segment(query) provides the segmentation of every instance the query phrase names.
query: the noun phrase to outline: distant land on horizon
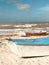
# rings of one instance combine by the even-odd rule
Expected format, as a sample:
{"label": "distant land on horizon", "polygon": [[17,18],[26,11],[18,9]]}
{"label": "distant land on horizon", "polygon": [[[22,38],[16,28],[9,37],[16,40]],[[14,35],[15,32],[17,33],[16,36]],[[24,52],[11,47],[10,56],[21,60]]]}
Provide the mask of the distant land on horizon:
{"label": "distant land on horizon", "polygon": [[45,23],[45,24],[48,23],[49,25],[49,22],[4,22],[0,22],[0,26],[2,24],[23,24],[23,23],[27,24],[31,24],[36,23],[34,24],[38,23],[36,24],[40,23],[42,24]]}
{"label": "distant land on horizon", "polygon": [[4,23],[9,22],[9,23],[12,22],[17,22],[15,23],[23,22],[21,23],[26,22],[33,22],[31,23],[38,22],[36,23],[40,22],[38,23],[45,22],[49,22],[49,21],[3,21],[1,22],[0,20],[0,23],[4,22],[2,23],[6,22]]}

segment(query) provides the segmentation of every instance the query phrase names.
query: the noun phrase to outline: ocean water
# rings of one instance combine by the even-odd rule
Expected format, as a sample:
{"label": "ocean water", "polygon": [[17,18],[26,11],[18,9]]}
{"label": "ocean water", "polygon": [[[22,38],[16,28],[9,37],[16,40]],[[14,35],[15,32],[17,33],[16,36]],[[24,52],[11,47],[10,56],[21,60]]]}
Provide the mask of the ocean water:
{"label": "ocean water", "polygon": [[17,44],[49,44],[49,36],[46,37],[33,39],[32,38],[30,39],[11,39],[11,41],[16,43]]}

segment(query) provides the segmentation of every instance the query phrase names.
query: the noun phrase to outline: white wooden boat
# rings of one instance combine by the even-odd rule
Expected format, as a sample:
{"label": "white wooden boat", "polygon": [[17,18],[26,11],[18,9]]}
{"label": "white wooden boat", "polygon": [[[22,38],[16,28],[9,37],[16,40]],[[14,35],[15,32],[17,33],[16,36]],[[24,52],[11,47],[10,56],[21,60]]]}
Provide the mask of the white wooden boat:
{"label": "white wooden boat", "polygon": [[21,57],[27,57],[40,56],[45,56],[49,55],[49,46],[40,46],[36,45],[38,46],[34,45],[36,46],[32,45],[16,45],[17,49],[17,55]]}
{"label": "white wooden boat", "polygon": [[[14,52],[17,56],[22,57],[28,57],[41,56],[45,56],[49,55],[49,45],[27,45],[29,44],[23,45],[25,44],[20,45],[15,43],[11,41],[5,40],[6,41],[2,41],[7,44],[8,44],[8,45],[12,52]],[[9,44],[10,44],[10,45],[9,46]]]}

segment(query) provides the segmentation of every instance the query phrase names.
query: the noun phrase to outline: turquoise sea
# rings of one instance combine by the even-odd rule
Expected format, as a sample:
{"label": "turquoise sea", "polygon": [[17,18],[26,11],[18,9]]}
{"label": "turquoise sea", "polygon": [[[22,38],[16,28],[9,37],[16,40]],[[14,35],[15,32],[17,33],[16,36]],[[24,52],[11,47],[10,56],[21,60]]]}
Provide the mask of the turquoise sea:
{"label": "turquoise sea", "polygon": [[11,39],[11,41],[16,43],[17,44],[49,44],[49,36],[46,37],[33,39],[32,38],[30,39]]}

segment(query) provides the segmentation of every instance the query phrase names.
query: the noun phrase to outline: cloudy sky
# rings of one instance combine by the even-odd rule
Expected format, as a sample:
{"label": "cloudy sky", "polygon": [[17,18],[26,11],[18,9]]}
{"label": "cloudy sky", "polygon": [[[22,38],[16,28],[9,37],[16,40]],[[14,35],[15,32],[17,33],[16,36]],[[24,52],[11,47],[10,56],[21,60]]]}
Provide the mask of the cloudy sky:
{"label": "cloudy sky", "polygon": [[38,22],[43,21],[49,21],[49,0],[0,0],[0,22],[29,22],[40,21]]}

